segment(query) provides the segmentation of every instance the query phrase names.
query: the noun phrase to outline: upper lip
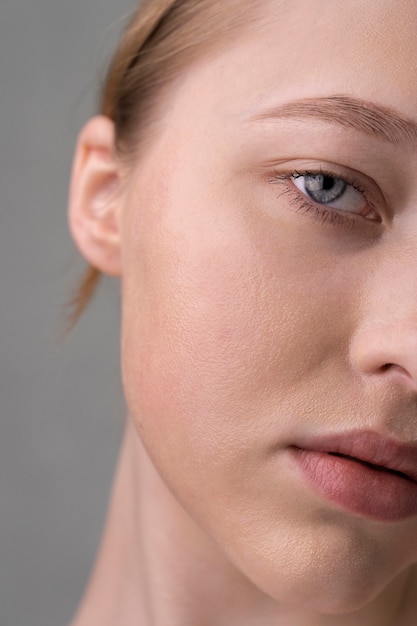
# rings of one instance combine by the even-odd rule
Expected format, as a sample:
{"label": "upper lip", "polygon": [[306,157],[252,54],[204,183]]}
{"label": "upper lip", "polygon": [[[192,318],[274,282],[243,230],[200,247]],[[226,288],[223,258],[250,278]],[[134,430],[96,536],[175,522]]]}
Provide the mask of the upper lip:
{"label": "upper lip", "polygon": [[310,439],[297,447],[306,450],[342,455],[364,463],[370,464],[389,471],[400,473],[417,483],[417,444],[398,442],[394,438],[382,435],[373,431],[354,430],[346,432],[308,438]]}

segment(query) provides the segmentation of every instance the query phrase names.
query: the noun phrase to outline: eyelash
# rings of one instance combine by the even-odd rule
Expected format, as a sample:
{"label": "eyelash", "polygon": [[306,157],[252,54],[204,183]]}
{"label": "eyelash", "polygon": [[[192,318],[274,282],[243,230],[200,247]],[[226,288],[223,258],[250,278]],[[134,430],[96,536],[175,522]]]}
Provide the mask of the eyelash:
{"label": "eyelash", "polygon": [[341,227],[348,226],[352,228],[356,226],[365,219],[369,222],[370,220],[358,214],[354,214],[344,213],[337,209],[316,203],[301,192],[293,183],[293,179],[299,177],[323,175],[335,178],[342,181],[352,187],[362,195],[371,208],[375,210],[374,205],[369,199],[367,191],[356,180],[349,176],[342,176],[337,173],[322,168],[318,168],[314,170],[293,170],[289,172],[282,173],[276,172],[270,179],[270,183],[286,185],[279,197],[284,195],[288,197],[289,201],[296,209],[304,214],[314,212],[314,221],[320,219],[323,225],[328,224]]}

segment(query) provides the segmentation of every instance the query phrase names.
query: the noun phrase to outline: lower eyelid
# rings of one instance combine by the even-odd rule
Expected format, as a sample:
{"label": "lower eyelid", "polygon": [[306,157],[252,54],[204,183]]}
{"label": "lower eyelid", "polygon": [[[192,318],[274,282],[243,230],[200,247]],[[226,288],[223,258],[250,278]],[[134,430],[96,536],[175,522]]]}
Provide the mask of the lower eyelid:
{"label": "lower eyelid", "polygon": [[336,226],[347,226],[352,227],[356,225],[358,220],[354,215],[316,203],[304,194],[288,179],[288,185],[284,184],[284,188],[278,197],[284,197],[290,207],[296,209],[296,212],[304,215],[308,214],[314,222],[321,221],[323,225],[328,224]]}
{"label": "lower eyelid", "polygon": [[[362,192],[361,192],[348,182],[344,181],[350,187],[361,197],[362,202],[360,211],[348,210],[335,206],[331,206],[331,204],[322,204],[316,201],[303,192],[293,183],[294,191],[300,192],[302,196],[306,198],[307,202],[311,202],[313,205],[328,211],[334,211],[342,215],[351,216],[355,221],[355,218],[364,219],[375,222],[382,222],[378,212],[373,207]],[[333,202],[336,203],[338,199]]]}
{"label": "lower eyelid", "polygon": [[[284,196],[291,207],[295,208],[297,213],[305,214],[310,214],[311,219],[315,222],[320,221],[324,225],[330,225],[339,227],[352,229],[353,227],[367,224],[369,225],[377,223],[381,221],[367,218],[359,213],[345,211],[326,205],[317,203],[306,195],[296,187],[292,180],[292,174],[280,175],[269,181],[276,184],[283,185],[283,189],[279,196],[280,197]],[[372,211],[372,206],[369,205]]]}

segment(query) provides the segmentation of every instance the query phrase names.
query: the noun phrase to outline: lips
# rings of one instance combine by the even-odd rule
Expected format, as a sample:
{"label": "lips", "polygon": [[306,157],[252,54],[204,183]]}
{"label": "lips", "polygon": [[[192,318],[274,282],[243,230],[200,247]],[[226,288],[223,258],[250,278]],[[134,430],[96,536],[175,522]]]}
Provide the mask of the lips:
{"label": "lips", "polygon": [[378,468],[382,470],[396,472],[403,474],[411,480],[417,483],[417,445],[400,443],[392,439],[371,431],[351,431],[351,432],[315,438],[310,440],[300,447],[306,450],[313,450],[352,459]]}
{"label": "lips", "polygon": [[381,521],[395,521],[417,514],[417,445],[400,443],[391,438],[385,437],[371,431],[349,431],[351,432],[314,438],[298,443],[292,450],[294,459],[305,480],[313,490],[328,500],[352,512]]}

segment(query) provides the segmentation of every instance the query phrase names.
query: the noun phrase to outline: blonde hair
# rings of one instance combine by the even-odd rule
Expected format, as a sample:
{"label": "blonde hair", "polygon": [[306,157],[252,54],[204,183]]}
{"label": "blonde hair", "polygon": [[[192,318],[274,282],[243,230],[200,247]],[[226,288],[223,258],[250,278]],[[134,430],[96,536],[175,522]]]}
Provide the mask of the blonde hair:
{"label": "blonde hair", "polygon": [[[227,37],[236,27],[246,25],[250,20],[247,10],[243,11],[245,4],[242,0],[143,0],[134,13],[120,41],[109,67],[102,94],[100,112],[114,121],[117,152],[122,155],[128,155],[137,150],[141,139],[150,128],[152,116],[156,109],[155,104],[162,89],[173,81],[183,69],[208,47],[221,40],[227,41]],[[91,266],[86,271],[70,304],[71,308],[69,327],[74,325],[92,297],[100,280],[100,271]],[[257,2],[253,0],[247,4],[254,9]]]}

